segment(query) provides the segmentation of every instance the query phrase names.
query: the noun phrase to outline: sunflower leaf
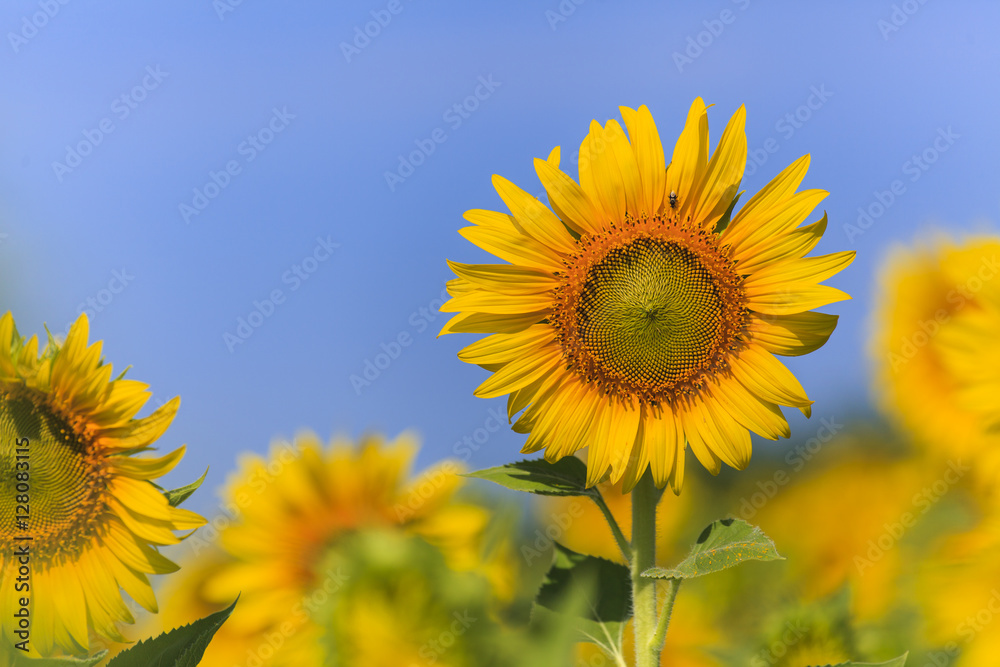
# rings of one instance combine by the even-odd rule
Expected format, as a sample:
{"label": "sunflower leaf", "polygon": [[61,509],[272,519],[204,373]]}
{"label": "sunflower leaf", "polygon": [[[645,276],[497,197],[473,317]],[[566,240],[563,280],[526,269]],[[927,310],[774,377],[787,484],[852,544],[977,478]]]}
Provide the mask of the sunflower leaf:
{"label": "sunflower leaf", "polygon": [[513,490],[543,495],[558,496],[592,496],[597,492],[593,489],[588,489],[586,485],[586,463],[573,456],[567,456],[554,463],[541,459],[526,460],[501,466],[468,473],[464,476],[487,480]]}
{"label": "sunflower leaf", "polygon": [[92,667],[100,662],[105,658],[107,651],[101,651],[92,656],[86,657],[29,658],[30,657],[15,656],[13,664],[16,667]]}
{"label": "sunflower leaf", "polygon": [[107,667],[194,667],[199,664],[206,648],[217,631],[229,617],[238,602],[234,601],[229,607],[192,623],[162,634],[155,638],[141,641],[129,649],[119,654],[108,663]]}
{"label": "sunflower leaf", "polygon": [[838,663],[837,665],[815,666],[818,667],[904,667],[908,654],[908,652],[897,658],[885,662],[877,663],[866,663],[854,662]]}
{"label": "sunflower leaf", "polygon": [[652,568],[642,573],[643,577],[662,579],[686,579],[704,575],[732,567],[748,560],[772,561],[784,559],[778,553],[774,544],[760,529],[739,519],[721,519],[710,524],[702,533],[686,558],[674,568]]}
{"label": "sunflower leaf", "polygon": [[203,484],[208,472],[208,467],[206,470],[198,479],[191,483],[182,487],[172,490],[164,492],[170,506],[177,507],[195,492]]}
{"label": "sunflower leaf", "polygon": [[552,612],[565,614],[568,610],[574,619],[573,626],[583,639],[611,648],[619,645],[624,624],[632,615],[631,602],[631,581],[628,567],[603,559],[578,553],[556,543],[553,554],[553,562],[536,597],[536,606],[533,615],[542,620],[550,617]]}

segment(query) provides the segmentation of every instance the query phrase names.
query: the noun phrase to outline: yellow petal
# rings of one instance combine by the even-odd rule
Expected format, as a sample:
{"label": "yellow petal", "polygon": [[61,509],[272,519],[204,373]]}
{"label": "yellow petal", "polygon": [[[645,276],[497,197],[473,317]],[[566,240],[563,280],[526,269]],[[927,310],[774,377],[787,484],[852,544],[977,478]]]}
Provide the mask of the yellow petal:
{"label": "yellow petal", "polygon": [[755,295],[747,300],[748,309],[769,315],[788,315],[800,313],[840,301],[852,299],[850,295],[833,287],[808,283],[797,283],[793,284],[774,284],[769,290],[759,289]]}
{"label": "yellow petal", "polygon": [[764,214],[771,209],[781,206],[784,202],[793,196],[808,170],[811,157],[807,154],[794,162],[786,168],[748,201],[734,216],[731,223],[724,232],[724,238],[728,242],[735,245],[745,239],[748,234],[754,231],[755,226],[746,224],[748,220],[755,220],[759,223],[762,219],[766,220],[768,216]]}
{"label": "yellow petal", "polygon": [[650,215],[654,214],[661,208],[664,198],[664,186],[666,179],[666,168],[663,147],[654,121],[647,107],[643,105],[636,111],[626,107],[620,108],[632,145],[642,184],[643,204],[641,210]]}
{"label": "yellow petal", "polygon": [[753,345],[741,351],[738,357],[731,360],[730,367],[735,377],[749,390],[762,399],[776,404],[807,408],[812,404],[801,385],[792,373],[770,353]]}
{"label": "yellow petal", "polygon": [[457,354],[460,359],[469,363],[480,364],[492,364],[499,363],[503,364],[548,345],[554,340],[556,331],[552,326],[545,324],[538,324],[516,334],[495,334],[482,339],[466,347]]}
{"label": "yellow petal", "polygon": [[553,307],[554,303],[552,295],[548,293],[512,295],[480,290],[453,297],[446,302],[439,308],[442,313],[459,312],[475,312],[513,315],[530,312],[534,312]]}
{"label": "yellow petal", "polygon": [[576,251],[576,243],[560,219],[542,203],[508,180],[498,175],[494,175],[492,180],[494,187],[521,227],[529,236],[548,247],[565,254],[571,254]]}
{"label": "yellow petal", "polygon": [[738,191],[746,163],[747,149],[745,130],[746,107],[741,106],[730,120],[715,151],[707,165],[703,181],[697,185],[697,192],[691,196],[697,205],[690,214],[693,220],[706,229],[714,229],[716,223],[729,208]]}
{"label": "yellow petal", "polygon": [[515,333],[542,321],[548,314],[548,310],[517,314],[467,313],[461,313],[451,318],[444,326],[437,336],[452,333],[469,333],[482,334],[499,332],[500,333]]}
{"label": "yellow petal", "polygon": [[136,479],[150,480],[163,476],[172,470],[180,461],[184,455],[186,447],[182,446],[172,452],[162,457],[156,458],[138,458],[129,456],[115,455],[108,458],[109,463],[117,473]]}
{"label": "yellow petal", "polygon": [[611,120],[603,129],[596,121],[592,122],[590,135],[591,165],[598,197],[606,213],[612,221],[624,221],[626,212],[636,215],[641,211],[640,193],[641,189],[641,181],[633,150],[627,139],[624,131],[617,121]]}
{"label": "yellow petal", "polygon": [[528,294],[544,292],[557,287],[559,282],[551,273],[536,268],[499,264],[465,264],[448,260],[449,267],[460,277],[474,285],[505,294]]}
{"label": "yellow petal", "polygon": [[825,232],[827,225],[827,216],[824,212],[822,219],[810,225],[782,234],[777,234],[742,252],[737,269],[744,274],[752,273],[771,263],[785,259],[800,258],[804,256],[814,248]]}
{"label": "yellow petal", "polygon": [[675,145],[671,162],[667,168],[665,193],[677,193],[679,212],[682,216],[690,214],[693,210],[695,190],[703,177],[707,166],[709,150],[709,140],[707,114],[707,109],[702,98],[698,96],[691,105],[684,128]]}
{"label": "yellow petal", "polygon": [[818,283],[834,275],[849,265],[856,256],[856,251],[843,251],[815,257],[793,258],[771,263],[744,279],[744,288],[748,297],[752,297],[760,291],[772,291],[776,285],[806,283]]}
{"label": "yellow petal", "polygon": [[594,203],[581,187],[567,175],[547,162],[536,159],[535,164],[536,171],[552,206],[558,210],[560,217],[580,234],[586,233],[593,234],[601,231],[600,221],[603,217]]}
{"label": "yellow petal", "polygon": [[787,356],[797,356],[809,353],[824,345],[836,327],[839,316],[815,312],[805,312],[792,315],[763,317],[756,315],[751,315],[749,328],[752,338],[763,347],[772,353]]}
{"label": "yellow petal", "polygon": [[555,251],[540,243],[526,236],[519,234],[512,234],[493,228],[483,226],[460,228],[459,233],[468,240],[483,249],[512,264],[538,268],[552,272],[562,270],[562,263],[559,256]]}
{"label": "yellow petal", "polygon": [[546,351],[526,356],[508,363],[501,369],[497,371],[474,391],[474,395],[483,398],[491,398],[503,395],[526,386],[555,369],[561,362],[562,353],[558,350],[546,350]]}

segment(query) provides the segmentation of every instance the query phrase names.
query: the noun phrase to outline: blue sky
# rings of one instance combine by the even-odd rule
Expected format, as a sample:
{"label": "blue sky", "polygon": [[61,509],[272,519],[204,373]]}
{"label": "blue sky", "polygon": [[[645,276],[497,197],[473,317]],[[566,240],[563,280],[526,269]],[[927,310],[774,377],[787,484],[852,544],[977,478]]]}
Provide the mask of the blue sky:
{"label": "blue sky", "polygon": [[[63,329],[85,307],[93,310],[92,335],[105,340],[106,359],[151,385],[154,405],[180,394],[182,410],[160,445],[189,444],[189,454],[169,480],[181,484],[211,464],[210,487],[221,484],[240,450],[264,451],[272,438],[309,428],[323,435],[416,429],[426,441],[420,464],[456,454],[476,468],[514,459],[524,436],[484,430],[504,402],[471,396],[486,374],[454,356],[470,337],[435,338],[444,317],[435,312],[449,272],[444,260],[483,261],[487,256],[457,235],[465,209],[502,207],[489,179],[498,172],[531,192],[540,191],[531,162],[559,144],[572,157],[591,120],[616,117],[618,105],[648,105],[670,147],[695,95],[709,101],[713,143],[738,105],[746,104],[749,148],[757,161],[743,181],[750,194],[801,154],[812,153],[812,167],[803,186],[828,189],[829,229],[817,252],[857,249],[857,262],[830,282],[856,297],[827,309],[843,316],[831,343],[815,354],[788,362],[815,400],[815,415],[838,415],[869,404],[866,340],[873,281],[888,248],[936,225],[962,233],[990,228],[1000,212],[997,177],[1000,46],[994,38],[1000,7],[988,2],[877,2],[809,3],[716,0],[702,3],[608,2],[599,0],[492,3],[389,1],[272,3],[199,0],[162,3],[7,1],[0,10],[0,78],[4,83],[0,116],[0,294],[24,333]],[[410,341],[369,386],[352,385],[351,378],[399,339]],[[851,231],[862,211],[889,197],[894,198],[860,235]],[[399,161],[419,149],[429,154],[410,172]],[[211,492],[193,498],[193,508],[211,512]],[[453,447],[467,437],[482,441],[477,450]],[[817,428],[793,417],[793,433]],[[242,317],[251,335],[235,344]]]}

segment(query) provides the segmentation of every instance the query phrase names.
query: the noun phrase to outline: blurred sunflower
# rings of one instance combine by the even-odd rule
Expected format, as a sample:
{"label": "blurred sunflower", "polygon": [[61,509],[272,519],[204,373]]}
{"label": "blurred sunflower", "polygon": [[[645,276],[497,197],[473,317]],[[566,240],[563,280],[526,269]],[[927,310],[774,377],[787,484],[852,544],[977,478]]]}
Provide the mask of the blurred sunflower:
{"label": "blurred sunflower", "polygon": [[112,367],[101,360],[101,341],[88,345],[89,326],[86,315],[80,315],[61,345],[51,339],[39,356],[37,338],[22,339],[9,312],[0,317],[0,512],[6,519],[0,531],[0,618],[5,647],[26,639],[16,634],[22,598],[27,598],[30,627],[29,656],[51,655],[58,649],[71,654],[86,653],[91,647],[91,633],[109,640],[125,642],[116,624],[135,621],[121,596],[120,588],[147,610],[156,612],[157,604],[147,575],[174,572],[178,566],[160,554],[156,547],[180,542],[174,531],[195,529],[205,523],[200,515],[171,506],[162,491],[150,481],[168,473],[183,458],[184,446],[161,458],[138,458],[133,455],[149,449],[170,425],[180,401],[176,398],[141,420],[133,418],[151,396],[145,383],[112,377]]}
{"label": "blurred sunflower", "polygon": [[801,473],[801,477],[782,487],[752,518],[781,548],[788,561],[788,573],[798,595],[808,602],[829,597],[846,585],[850,588],[852,613],[855,618],[869,620],[880,617],[897,601],[898,581],[905,556],[898,542],[908,539],[919,519],[937,497],[923,499],[925,477],[917,461],[910,459],[898,460],[870,453],[878,444],[845,436],[838,446],[842,451],[851,448],[837,460],[818,469]]}
{"label": "blurred sunflower", "polygon": [[490,587],[485,579],[469,572],[457,572],[446,564],[442,552],[422,540],[399,532],[367,531],[351,537],[342,549],[332,555],[329,567],[341,573],[343,585],[336,595],[331,596],[317,615],[317,621],[324,629],[325,665],[385,667],[432,664],[448,667],[476,667],[499,663],[495,658],[491,663],[494,635],[490,614]]}
{"label": "blurred sunflower", "polygon": [[994,515],[968,532],[947,537],[929,558],[922,560],[916,587],[925,622],[921,635],[934,650],[930,655],[939,664],[948,664],[957,667],[975,667],[996,663],[996,657],[1000,651],[1000,633],[996,630],[1000,621],[1000,564],[997,559],[1000,548],[1000,520]]}
{"label": "blurred sunflower", "polygon": [[[423,629],[420,606],[410,608],[394,597],[396,588],[340,600],[349,591],[359,590],[363,579],[349,580],[358,564],[346,556],[367,534],[384,533],[389,536],[377,543],[390,550],[413,550],[411,539],[427,546],[448,570],[482,582],[495,600],[508,601],[515,591],[515,571],[503,544],[487,553],[487,528],[492,514],[484,507],[459,501],[454,497],[462,482],[459,465],[447,461],[414,477],[409,474],[418,443],[408,434],[388,443],[378,436],[366,437],[359,445],[339,440],[325,448],[314,434],[303,433],[293,443],[275,442],[268,458],[246,454],[225,488],[223,506],[236,509],[232,523],[220,529],[218,542],[225,554],[196,577],[173,587],[170,600],[180,610],[183,600],[198,599],[203,607],[173,621],[175,625],[192,621],[205,611],[219,609],[240,594],[240,603],[205,654],[204,664],[228,667],[238,646],[242,662],[253,658],[263,664],[297,666],[345,664],[330,648],[355,640],[360,654],[371,656],[380,643],[368,641],[405,620]],[[442,603],[439,591],[423,601]],[[378,619],[379,627],[369,627],[361,619]],[[379,667],[383,662],[364,663]]]}
{"label": "blurred sunflower", "polygon": [[838,318],[810,310],[850,296],[820,283],[851,263],[853,251],[806,258],[826,230],[826,217],[808,226],[798,227],[827,193],[819,189],[795,192],[808,170],[809,156],[798,159],[749,201],[729,223],[746,160],[745,112],[742,106],[734,115],[710,158],[706,104],[695,99],[668,168],[656,126],[647,108],[620,108],[629,136],[617,121],[593,122],[579,152],[579,185],[559,169],[560,150],[534,163],[552,210],[499,175],[492,182],[511,214],[471,209],[464,217],[475,225],[460,230],[464,237],[509,264],[449,264],[458,277],[449,283],[450,298],[441,311],[457,313],[441,332],[494,334],[461,350],[459,357],[494,373],[474,393],[484,399],[507,394],[509,416],[524,410],[513,429],[529,435],[523,451],[541,451],[553,461],[588,446],[588,486],[608,475],[628,493],[649,466],[657,486],[682,487],[686,444],[709,471],[718,473],[722,462],[742,470],[751,457],[750,430],[773,440],[790,432],[779,406],[794,406],[809,415],[811,402],[797,379],[774,355],[802,355],[825,344]]}
{"label": "blurred sunflower", "polygon": [[921,447],[940,456],[976,458],[978,472],[983,479],[993,480],[1000,469],[1000,432],[991,428],[1000,413],[1000,357],[995,343],[1000,332],[1000,283],[997,279],[1000,240],[993,237],[972,238],[959,245],[941,236],[911,248],[896,248],[882,275],[880,295],[876,305],[872,353],[876,368],[876,388],[885,410]]}

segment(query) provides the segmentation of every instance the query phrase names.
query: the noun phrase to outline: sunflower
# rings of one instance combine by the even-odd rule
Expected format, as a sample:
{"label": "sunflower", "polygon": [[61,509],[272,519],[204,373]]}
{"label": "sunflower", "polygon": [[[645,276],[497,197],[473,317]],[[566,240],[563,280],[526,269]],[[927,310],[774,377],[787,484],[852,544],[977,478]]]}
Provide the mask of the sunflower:
{"label": "sunflower", "polygon": [[1000,433],[994,427],[1000,414],[1000,360],[995,343],[1000,331],[1000,282],[997,278],[1000,240],[994,237],[971,238],[959,244],[941,235],[910,248],[896,247],[881,277],[880,296],[876,304],[872,354],[876,369],[876,390],[886,412],[924,449],[943,458],[975,458],[977,474],[984,480],[993,479],[1000,468]]}
{"label": "sunflower", "polygon": [[992,514],[968,531],[945,538],[929,557],[921,561],[915,588],[924,617],[923,635],[929,645],[935,648],[933,655],[940,663],[964,667],[994,664],[1000,648],[1000,633],[995,630],[1000,617],[1000,568],[996,556],[1000,547],[1000,517]]}
{"label": "sunflower", "polygon": [[[134,620],[120,593],[121,589],[148,611],[156,612],[157,604],[147,575],[174,572],[178,567],[155,548],[180,542],[174,531],[195,529],[205,522],[199,515],[171,506],[162,491],[150,481],[170,471],[184,455],[184,446],[160,458],[138,458],[132,455],[148,449],[170,425],[180,402],[176,398],[141,420],[133,418],[150,397],[146,384],[112,376],[112,367],[101,360],[101,342],[88,345],[88,319],[81,314],[61,346],[51,338],[39,356],[37,338],[22,339],[9,312],[0,317],[0,480],[0,514],[5,518],[0,533],[0,624],[7,647],[24,641],[31,656],[88,652],[92,634],[114,641],[126,641],[116,625]],[[31,626],[26,629],[18,620],[26,616]]]}
{"label": "sunflower", "polygon": [[[241,644],[240,658],[275,665],[326,665],[333,659],[329,646],[344,644],[348,635],[365,645],[357,649],[363,654],[376,646],[368,642],[377,628],[361,636],[354,632],[363,626],[345,624],[356,613],[390,622],[397,588],[373,589],[371,599],[362,594],[362,579],[356,579],[346,557],[362,534],[382,533],[401,550],[430,549],[449,570],[482,582],[499,600],[509,600],[515,588],[514,569],[502,547],[485,553],[490,513],[483,507],[455,499],[462,480],[458,464],[446,461],[413,477],[409,472],[418,447],[415,438],[405,434],[389,443],[379,436],[365,437],[359,445],[339,439],[326,448],[314,434],[302,433],[292,442],[275,441],[267,459],[254,454],[242,457],[222,496],[232,518],[219,521],[218,545],[195,543],[197,560],[221,550],[201,576],[172,588],[170,602],[198,599],[197,612],[222,608],[239,594],[241,602],[218,634],[221,648],[208,647],[205,665],[229,665],[233,649]],[[176,625],[197,619],[194,611],[171,620]],[[419,618],[413,617],[414,628],[423,628]],[[419,598],[430,605],[435,596]],[[340,601],[349,591],[360,593]],[[427,547],[413,547],[412,539]]]}
{"label": "sunflower", "polygon": [[[936,470],[923,470],[921,460],[911,458],[899,459],[876,453],[881,443],[877,440],[843,435],[837,449],[848,452],[812,470],[804,470],[799,478],[779,490],[753,517],[754,522],[782,548],[782,554],[788,558],[787,574],[796,592],[810,602],[831,596],[846,586],[850,588],[852,612],[856,618],[871,620],[883,617],[897,600],[900,590],[898,583],[907,560],[906,550],[900,548],[900,542],[907,543],[918,530],[920,519],[938,498],[927,491]],[[803,508],[808,508],[809,520],[803,522]]]}
{"label": "sunflower", "polygon": [[692,106],[668,167],[650,111],[620,108],[629,137],[618,122],[593,123],[579,150],[579,184],[559,169],[560,149],[534,164],[551,209],[499,175],[492,182],[511,214],[471,209],[464,217],[475,225],[460,230],[464,237],[508,264],[449,264],[458,277],[449,283],[450,298],[441,311],[457,313],[441,332],[493,334],[461,350],[460,358],[494,372],[474,393],[484,399],[507,394],[509,417],[523,411],[513,430],[528,434],[524,452],[542,450],[551,462],[587,446],[588,484],[593,486],[607,474],[629,492],[649,466],[657,486],[682,487],[686,445],[709,471],[718,474],[722,462],[742,470],[752,454],[749,430],[773,440],[790,432],[779,406],[794,406],[809,415],[811,402],[797,379],[774,355],[802,355],[825,344],[838,318],[810,310],[850,296],[820,283],[851,263],[853,251],[806,258],[827,227],[826,216],[813,224],[799,226],[827,193],[821,190],[796,191],[808,168],[809,156],[796,160],[731,218],[747,156],[743,107],[735,113],[710,158],[706,104],[698,97]]}

